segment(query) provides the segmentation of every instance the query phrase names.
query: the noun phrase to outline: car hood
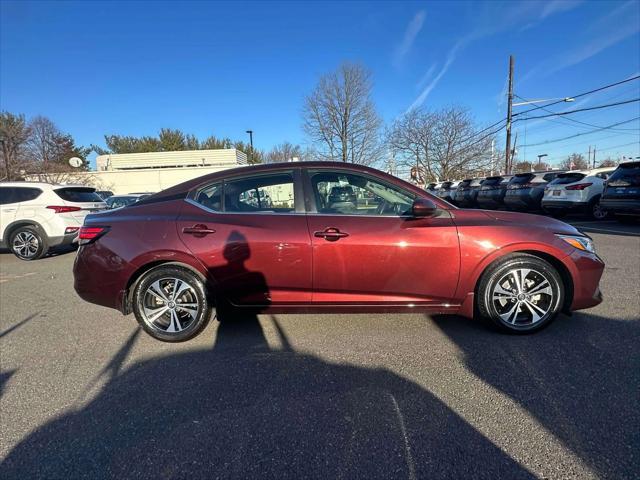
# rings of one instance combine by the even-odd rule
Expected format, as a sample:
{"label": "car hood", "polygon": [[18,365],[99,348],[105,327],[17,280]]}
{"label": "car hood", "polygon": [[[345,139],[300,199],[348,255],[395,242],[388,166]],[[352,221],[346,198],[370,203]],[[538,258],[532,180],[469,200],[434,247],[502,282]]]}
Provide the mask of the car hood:
{"label": "car hood", "polygon": [[479,212],[494,220],[511,224],[537,228],[544,228],[555,233],[574,235],[580,235],[580,232],[574,227],[564,222],[549,217],[538,215],[523,213],[499,211],[481,210]]}

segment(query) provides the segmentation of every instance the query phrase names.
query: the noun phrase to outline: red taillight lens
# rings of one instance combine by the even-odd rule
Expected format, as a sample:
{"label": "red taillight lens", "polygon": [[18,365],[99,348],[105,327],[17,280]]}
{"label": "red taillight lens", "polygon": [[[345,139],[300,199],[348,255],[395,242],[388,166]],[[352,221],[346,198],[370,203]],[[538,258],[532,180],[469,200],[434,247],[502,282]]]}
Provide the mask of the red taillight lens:
{"label": "red taillight lens", "polygon": [[80,207],[68,206],[47,206],[46,208],[54,210],[56,214],[61,213],[65,213],[79,211],[82,209]]}
{"label": "red taillight lens", "polygon": [[100,237],[104,235],[109,229],[109,227],[101,226],[90,226],[92,227],[85,226],[80,227],[80,232],[78,236],[79,242],[81,244],[85,244],[90,243],[96,240]]}
{"label": "red taillight lens", "polygon": [[573,185],[565,187],[566,190],[583,190],[587,188],[593,184],[591,183],[583,183],[581,184]]}

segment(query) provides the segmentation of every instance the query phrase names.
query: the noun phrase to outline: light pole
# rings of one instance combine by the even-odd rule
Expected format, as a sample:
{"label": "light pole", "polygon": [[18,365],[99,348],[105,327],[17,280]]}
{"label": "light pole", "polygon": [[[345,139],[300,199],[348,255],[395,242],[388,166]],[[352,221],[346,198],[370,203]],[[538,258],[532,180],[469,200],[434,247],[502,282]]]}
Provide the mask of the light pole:
{"label": "light pole", "polygon": [[541,155],[537,155],[538,159],[538,170],[540,170],[541,166],[541,158],[546,157],[549,155],[547,154],[539,154]]}
{"label": "light pole", "polygon": [[250,150],[251,148],[250,157],[250,163],[253,163],[253,130],[248,130],[245,132],[249,134],[250,142]]}

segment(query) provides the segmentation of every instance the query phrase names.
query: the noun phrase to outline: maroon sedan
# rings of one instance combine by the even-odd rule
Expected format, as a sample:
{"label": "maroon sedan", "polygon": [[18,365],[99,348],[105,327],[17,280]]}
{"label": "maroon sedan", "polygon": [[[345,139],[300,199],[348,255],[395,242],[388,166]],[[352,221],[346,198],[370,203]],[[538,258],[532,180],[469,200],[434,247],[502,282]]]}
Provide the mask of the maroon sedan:
{"label": "maroon sedan", "polygon": [[[379,311],[444,313],[489,319],[502,330],[516,333],[533,332],[548,324],[560,312],[596,306],[602,299],[598,284],[605,265],[595,253],[590,239],[569,225],[550,218],[525,214],[459,209],[406,182],[368,167],[325,162],[307,162],[243,167],[194,179],[156,194],[124,208],[88,216],[79,234],[80,248],[74,265],[75,289],[84,300],[134,314],[142,327],[152,336],[163,341],[185,341],[203,331],[217,306],[277,312],[352,312]],[[346,190],[350,195],[335,195]]]}

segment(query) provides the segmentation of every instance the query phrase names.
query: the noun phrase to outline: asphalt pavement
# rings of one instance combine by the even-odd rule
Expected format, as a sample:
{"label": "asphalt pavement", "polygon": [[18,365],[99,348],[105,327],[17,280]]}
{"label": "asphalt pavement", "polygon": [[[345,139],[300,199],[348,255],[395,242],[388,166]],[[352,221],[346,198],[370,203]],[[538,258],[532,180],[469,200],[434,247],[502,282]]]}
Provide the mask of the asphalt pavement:
{"label": "asphalt pavement", "polygon": [[544,331],[528,336],[503,335],[487,329],[484,325],[457,317],[430,317],[426,315],[248,315],[228,321],[212,321],[202,335],[185,344],[163,344],[140,332],[133,317],[83,302],[73,291],[71,270],[74,252],[25,263],[6,253],[0,255],[0,479],[146,478],[456,478],[639,478],[640,462],[640,227],[607,222],[574,222],[592,237],[607,266],[601,285],[605,301],[593,309],[560,317]]}

